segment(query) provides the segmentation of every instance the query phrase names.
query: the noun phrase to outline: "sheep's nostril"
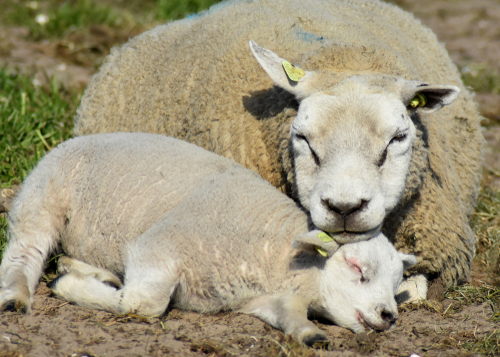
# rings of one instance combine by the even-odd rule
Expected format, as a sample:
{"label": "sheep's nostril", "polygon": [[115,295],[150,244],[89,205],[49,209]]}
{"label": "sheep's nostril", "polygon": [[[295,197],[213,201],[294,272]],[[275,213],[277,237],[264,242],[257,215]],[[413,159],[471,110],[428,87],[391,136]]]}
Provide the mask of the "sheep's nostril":
{"label": "sheep's nostril", "polygon": [[368,205],[369,201],[364,199],[356,202],[350,202],[336,203],[329,199],[322,199],[322,203],[328,210],[332,211],[345,218],[351,214],[364,209]]}
{"label": "sheep's nostril", "polygon": [[381,318],[385,321],[386,321],[392,324],[396,322],[397,318],[392,313],[385,310],[383,310],[381,314]]}

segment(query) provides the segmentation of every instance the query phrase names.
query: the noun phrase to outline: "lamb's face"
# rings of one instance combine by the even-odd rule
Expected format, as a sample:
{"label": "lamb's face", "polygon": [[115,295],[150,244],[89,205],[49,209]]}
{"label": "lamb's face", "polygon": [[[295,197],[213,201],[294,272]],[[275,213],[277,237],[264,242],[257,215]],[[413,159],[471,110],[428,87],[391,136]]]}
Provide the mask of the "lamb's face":
{"label": "lamb's face", "polygon": [[336,253],[327,260],[326,267],[321,272],[320,290],[322,313],[338,325],[359,332],[364,331],[367,326],[379,330],[386,330],[394,327],[398,316],[397,305],[394,297],[402,280],[404,266],[409,267],[417,261],[414,256],[398,253],[395,249],[382,234],[370,240],[343,245]]}
{"label": "lamb's face", "polygon": [[316,227],[332,234],[337,242],[351,242],[371,238],[379,232],[385,217],[395,206],[403,195],[411,161],[413,144],[416,136],[416,130],[405,105],[395,94],[381,90],[375,91],[367,84],[360,81],[351,80],[335,92],[322,92],[309,96],[301,102],[297,116],[291,127],[291,138],[297,189],[301,204],[310,211],[312,220]]}

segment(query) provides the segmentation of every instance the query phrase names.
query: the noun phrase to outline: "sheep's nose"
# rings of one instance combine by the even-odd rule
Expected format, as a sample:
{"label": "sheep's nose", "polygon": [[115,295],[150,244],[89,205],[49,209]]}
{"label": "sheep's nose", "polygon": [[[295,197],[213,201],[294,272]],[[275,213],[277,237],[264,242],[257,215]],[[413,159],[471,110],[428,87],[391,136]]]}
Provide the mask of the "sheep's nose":
{"label": "sheep's nose", "polygon": [[384,309],[381,313],[381,316],[382,320],[387,322],[391,324],[391,325],[395,323],[398,317],[398,316]]}
{"label": "sheep's nose", "polygon": [[341,202],[336,202],[331,199],[323,199],[322,202],[327,209],[336,213],[345,219],[348,216],[356,212],[364,209],[368,205],[369,201],[365,199],[355,200],[348,202],[345,201]]}

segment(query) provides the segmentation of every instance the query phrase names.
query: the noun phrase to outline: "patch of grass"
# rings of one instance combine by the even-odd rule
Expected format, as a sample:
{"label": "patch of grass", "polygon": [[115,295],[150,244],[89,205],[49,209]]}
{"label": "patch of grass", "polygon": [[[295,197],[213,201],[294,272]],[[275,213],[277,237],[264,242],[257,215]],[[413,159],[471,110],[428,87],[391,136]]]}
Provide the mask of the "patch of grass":
{"label": "patch of grass", "polygon": [[0,215],[0,262],[7,245],[7,218],[2,215]]}
{"label": "patch of grass", "polygon": [[156,13],[156,18],[160,20],[180,19],[190,14],[197,13],[208,8],[212,5],[221,1],[219,0],[156,0],[156,9],[154,10]]}
{"label": "patch of grass", "polygon": [[50,87],[37,87],[33,85],[31,77],[7,73],[5,70],[0,70],[0,134],[0,183],[0,187],[9,187],[14,184],[20,183],[45,153],[63,141],[71,137],[73,125],[72,120],[79,97],[74,93],[70,93],[60,87],[53,80]]}
{"label": "patch of grass", "polygon": [[464,84],[473,88],[475,92],[482,93],[489,93],[500,94],[500,73],[492,68],[486,64],[482,63],[474,63],[461,68],[462,78]]}
{"label": "patch of grass", "polygon": [[265,356],[271,356],[275,357],[284,356],[293,357],[298,356],[311,357],[316,356],[315,350],[308,347],[294,340],[291,336],[287,336],[280,334],[277,339],[270,337],[262,341],[262,348],[264,353],[258,355]]}
{"label": "patch of grass", "polygon": [[484,356],[500,356],[500,330],[496,330],[489,334],[486,335],[482,338],[477,338],[467,341],[462,344],[462,347],[474,353],[479,353]]}
{"label": "patch of grass", "polygon": [[471,219],[471,225],[478,239],[478,248],[477,255],[475,259],[482,263],[487,271],[498,275],[499,271],[500,255],[500,193],[489,187],[484,187],[480,191],[475,211]]}
{"label": "patch of grass", "polygon": [[113,28],[125,26],[130,20],[130,16],[126,17],[126,12],[119,12],[115,8],[90,0],[47,1],[43,2],[33,1],[16,1],[10,0],[4,18],[7,24],[25,27],[29,29],[31,38],[38,40],[56,37],[63,37],[69,32],[85,28],[91,25],[107,25]]}
{"label": "patch of grass", "polygon": [[490,319],[493,322],[500,322],[500,287],[484,284],[480,287],[467,284],[465,285],[452,287],[445,293],[446,298],[456,300],[467,306],[475,304],[477,305],[486,302],[488,302],[492,308],[493,313]]}

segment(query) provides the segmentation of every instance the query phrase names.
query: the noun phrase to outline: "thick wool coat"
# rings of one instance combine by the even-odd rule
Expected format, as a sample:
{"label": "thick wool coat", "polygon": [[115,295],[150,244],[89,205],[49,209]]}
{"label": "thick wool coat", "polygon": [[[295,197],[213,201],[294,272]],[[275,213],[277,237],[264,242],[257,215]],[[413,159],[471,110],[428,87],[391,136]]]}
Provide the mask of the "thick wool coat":
{"label": "thick wool coat", "polygon": [[155,28],[114,49],[92,81],[83,98],[75,119],[76,135],[121,131],[139,131],[169,135],[188,141],[236,161],[253,170],[292,197],[296,197],[293,164],[289,150],[289,128],[296,114],[298,104],[292,95],[274,86],[253,57],[248,47],[248,41],[252,40],[303,69],[324,71],[323,90],[354,74],[381,73],[438,84],[452,84],[461,87],[461,95],[452,105],[437,112],[413,117],[418,133],[405,194],[401,203],[386,218],[383,231],[401,252],[417,254],[421,260],[411,271],[442,277],[446,285],[469,280],[476,239],[468,223],[477,195],[481,173],[483,140],[480,125],[480,118],[472,95],[461,81],[459,73],[435,35],[411,15],[392,5],[377,1],[349,0],[262,0],[258,1],[230,1],[219,4],[200,14]]}

